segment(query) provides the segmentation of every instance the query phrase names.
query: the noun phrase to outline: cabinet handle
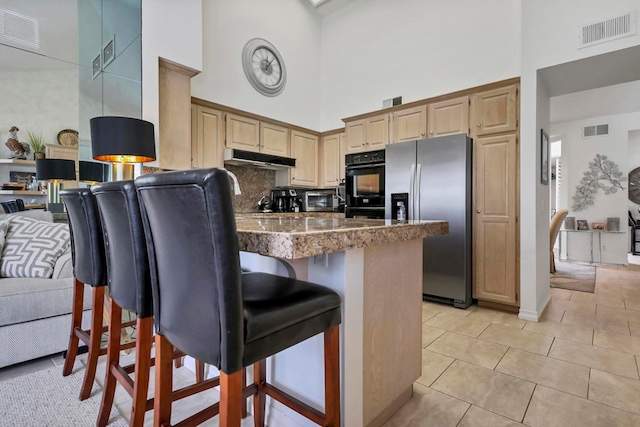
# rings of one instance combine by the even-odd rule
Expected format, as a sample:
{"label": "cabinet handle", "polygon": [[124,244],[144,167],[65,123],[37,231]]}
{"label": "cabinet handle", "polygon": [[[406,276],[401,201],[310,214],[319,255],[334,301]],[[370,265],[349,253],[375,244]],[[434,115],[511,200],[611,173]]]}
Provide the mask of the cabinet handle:
{"label": "cabinet handle", "polygon": [[295,180],[295,177],[290,178],[293,180]]}
{"label": "cabinet handle", "polygon": [[[423,132],[422,131],[421,136],[425,136],[425,133]],[[433,133],[432,131],[431,133]]]}
{"label": "cabinet handle", "polygon": [[481,127],[481,125],[478,121],[477,126],[477,127]]}
{"label": "cabinet handle", "polygon": [[481,210],[479,209],[477,209],[477,213],[480,214],[481,212]]}
{"label": "cabinet handle", "polygon": [[367,144],[364,142],[363,141],[362,146],[365,146]]}
{"label": "cabinet handle", "polygon": [[430,134],[433,135],[434,133],[435,132],[431,131]]}

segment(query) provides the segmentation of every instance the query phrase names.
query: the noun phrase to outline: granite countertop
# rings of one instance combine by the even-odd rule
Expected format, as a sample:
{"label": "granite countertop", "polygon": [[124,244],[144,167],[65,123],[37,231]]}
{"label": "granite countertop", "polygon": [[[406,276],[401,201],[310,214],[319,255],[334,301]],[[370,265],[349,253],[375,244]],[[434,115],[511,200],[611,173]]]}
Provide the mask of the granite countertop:
{"label": "granite countertop", "polygon": [[261,212],[237,212],[235,216],[252,217],[307,217],[330,218],[345,218],[345,213],[335,212],[271,212],[267,213]]}
{"label": "granite countertop", "polygon": [[294,259],[370,246],[424,238],[448,233],[448,221],[403,221],[375,219],[336,218],[306,217],[291,215],[279,215],[267,214],[259,216],[237,214],[236,222],[240,250],[285,259]]}

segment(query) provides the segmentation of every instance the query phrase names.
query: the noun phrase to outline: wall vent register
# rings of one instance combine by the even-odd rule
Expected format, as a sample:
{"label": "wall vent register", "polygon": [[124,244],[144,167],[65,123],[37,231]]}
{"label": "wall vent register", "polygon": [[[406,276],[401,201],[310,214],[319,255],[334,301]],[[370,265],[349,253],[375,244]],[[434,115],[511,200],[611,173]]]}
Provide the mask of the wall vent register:
{"label": "wall vent register", "polygon": [[15,45],[38,50],[40,47],[40,28],[39,19],[14,11],[0,7],[0,41],[8,42]]}
{"label": "wall vent register", "polygon": [[587,126],[583,127],[583,138],[588,138],[598,136],[608,135],[609,131],[608,124],[603,124],[599,125],[595,125]]}
{"label": "wall vent register", "polygon": [[588,24],[580,28],[578,36],[579,44],[579,48],[587,47],[596,44],[609,41],[636,34],[637,21],[636,20],[636,9],[623,15]]}

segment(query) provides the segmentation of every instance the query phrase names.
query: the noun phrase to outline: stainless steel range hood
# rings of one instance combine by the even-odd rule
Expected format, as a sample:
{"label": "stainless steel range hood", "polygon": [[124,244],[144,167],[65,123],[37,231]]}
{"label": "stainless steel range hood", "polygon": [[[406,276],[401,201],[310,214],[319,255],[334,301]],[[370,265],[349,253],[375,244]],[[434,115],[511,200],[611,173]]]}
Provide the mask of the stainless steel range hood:
{"label": "stainless steel range hood", "polygon": [[271,155],[267,154],[228,148],[224,150],[224,163],[227,164],[239,166],[251,166],[260,168],[277,170],[281,169],[294,168],[296,165],[296,160],[292,158]]}

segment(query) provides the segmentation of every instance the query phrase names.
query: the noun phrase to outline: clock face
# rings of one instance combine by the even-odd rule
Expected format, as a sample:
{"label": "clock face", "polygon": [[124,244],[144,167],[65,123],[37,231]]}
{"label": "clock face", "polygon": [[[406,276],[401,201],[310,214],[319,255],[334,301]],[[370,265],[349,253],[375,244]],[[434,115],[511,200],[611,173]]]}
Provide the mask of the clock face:
{"label": "clock face", "polygon": [[640,205],[640,167],[633,170],[629,173],[629,183],[628,198],[633,202]]}
{"label": "clock face", "polygon": [[243,68],[246,76],[251,85],[259,92],[267,96],[278,96],[284,89],[286,81],[286,71],[283,59],[275,47],[270,43],[263,39],[252,39],[244,46],[242,57]]}

